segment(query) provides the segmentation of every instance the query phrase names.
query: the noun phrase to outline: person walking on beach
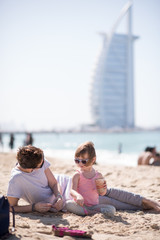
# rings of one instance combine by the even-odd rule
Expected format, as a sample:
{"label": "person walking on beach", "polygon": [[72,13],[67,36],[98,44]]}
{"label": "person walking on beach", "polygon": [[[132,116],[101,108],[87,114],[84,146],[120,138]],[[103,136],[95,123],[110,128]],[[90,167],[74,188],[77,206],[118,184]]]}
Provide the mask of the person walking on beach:
{"label": "person walking on beach", "polygon": [[[103,179],[103,178],[102,174],[97,171],[93,168],[93,164],[95,163],[96,159],[96,155],[94,145],[92,142],[88,142],[81,144],[77,149],[75,153],[75,162],[78,168],[81,168],[74,175],[72,179],[71,196],[75,199],[67,201],[66,206],[67,210],[78,215],[90,215],[99,212],[110,215],[114,215],[115,211],[115,209],[113,206],[104,204],[99,204],[99,194],[104,195],[105,195],[107,191],[106,187],[106,183]],[[103,181],[97,186],[103,191],[98,192],[96,184],[96,179],[98,183],[98,181]]]}
{"label": "person walking on beach", "polygon": [[14,148],[14,140],[15,140],[13,132],[12,134],[11,132],[10,137],[9,146],[11,150]]}
{"label": "person walking on beach", "polygon": [[[9,183],[7,195],[10,205],[14,207],[15,212],[33,212],[31,211],[45,212],[49,211],[54,212],[61,210],[63,206],[63,202],[61,194],[58,190],[57,181],[52,173],[49,168],[50,164],[44,157],[43,151],[39,148],[30,145],[19,148],[17,155],[18,162],[16,166],[12,171],[12,175]],[[20,206],[19,207],[18,202],[20,198],[24,199],[29,204]]]}

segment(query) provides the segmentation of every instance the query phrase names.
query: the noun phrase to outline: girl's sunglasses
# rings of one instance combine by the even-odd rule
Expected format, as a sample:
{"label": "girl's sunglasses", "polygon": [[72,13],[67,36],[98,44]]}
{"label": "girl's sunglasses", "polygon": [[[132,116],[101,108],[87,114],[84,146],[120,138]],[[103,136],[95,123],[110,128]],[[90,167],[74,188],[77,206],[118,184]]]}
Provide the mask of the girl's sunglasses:
{"label": "girl's sunglasses", "polygon": [[81,159],[75,158],[74,160],[76,164],[79,164],[80,162],[85,165],[88,161],[90,159]]}

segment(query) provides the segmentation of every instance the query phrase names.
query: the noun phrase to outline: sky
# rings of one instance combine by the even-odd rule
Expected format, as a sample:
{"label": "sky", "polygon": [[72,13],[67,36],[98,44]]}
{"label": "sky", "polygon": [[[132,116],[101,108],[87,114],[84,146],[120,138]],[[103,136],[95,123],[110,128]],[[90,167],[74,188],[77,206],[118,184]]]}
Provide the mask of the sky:
{"label": "sky", "polygon": [[[85,124],[92,123],[89,94],[90,84],[98,54],[102,46],[102,39],[98,32],[104,32],[108,33],[111,29],[127,0],[0,0],[0,111],[0,130],[50,130],[60,128],[71,128]],[[133,34],[140,37],[135,41],[134,48],[134,76],[135,106],[135,125],[141,127],[153,127],[160,126],[160,111],[158,105],[160,102],[160,49],[159,51],[160,35],[159,27],[160,19],[160,0],[133,0]],[[126,28],[126,16],[117,30],[122,33]]]}

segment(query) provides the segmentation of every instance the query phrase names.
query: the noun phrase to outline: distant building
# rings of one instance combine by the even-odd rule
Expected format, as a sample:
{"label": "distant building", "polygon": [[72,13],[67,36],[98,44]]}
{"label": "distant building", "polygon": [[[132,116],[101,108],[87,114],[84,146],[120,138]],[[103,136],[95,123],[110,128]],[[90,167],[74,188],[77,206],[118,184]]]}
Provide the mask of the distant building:
{"label": "distant building", "polygon": [[[95,126],[96,125],[103,129],[113,128],[117,127],[124,128],[134,128],[134,90],[133,67],[133,43],[136,38],[132,35],[131,26],[131,14],[132,2],[130,1],[122,10],[121,14],[118,19],[112,30],[109,34],[101,33],[103,37],[103,45],[94,74],[91,85],[91,111]],[[127,34],[121,34],[115,33],[116,28],[126,13],[128,18],[128,25]]]}

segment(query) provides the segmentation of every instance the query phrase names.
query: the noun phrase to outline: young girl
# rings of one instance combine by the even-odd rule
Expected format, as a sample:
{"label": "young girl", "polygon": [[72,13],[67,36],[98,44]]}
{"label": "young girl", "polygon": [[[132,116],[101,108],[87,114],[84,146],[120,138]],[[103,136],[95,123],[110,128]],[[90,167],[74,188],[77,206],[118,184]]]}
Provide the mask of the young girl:
{"label": "young girl", "polygon": [[[94,145],[92,142],[88,142],[81,144],[77,149],[75,153],[75,162],[80,169],[80,170],[75,173],[72,179],[71,196],[75,199],[73,200],[69,200],[66,204],[67,210],[78,215],[90,215],[99,212],[109,215],[114,215],[115,211],[115,207],[114,207],[110,205],[103,204],[99,204],[99,194],[97,190],[95,180],[99,178],[102,178],[102,174],[97,171],[93,168],[93,164],[95,163],[96,159],[96,155]],[[100,195],[105,195],[107,191],[106,184],[105,182],[103,187],[105,188],[104,192]]]}

